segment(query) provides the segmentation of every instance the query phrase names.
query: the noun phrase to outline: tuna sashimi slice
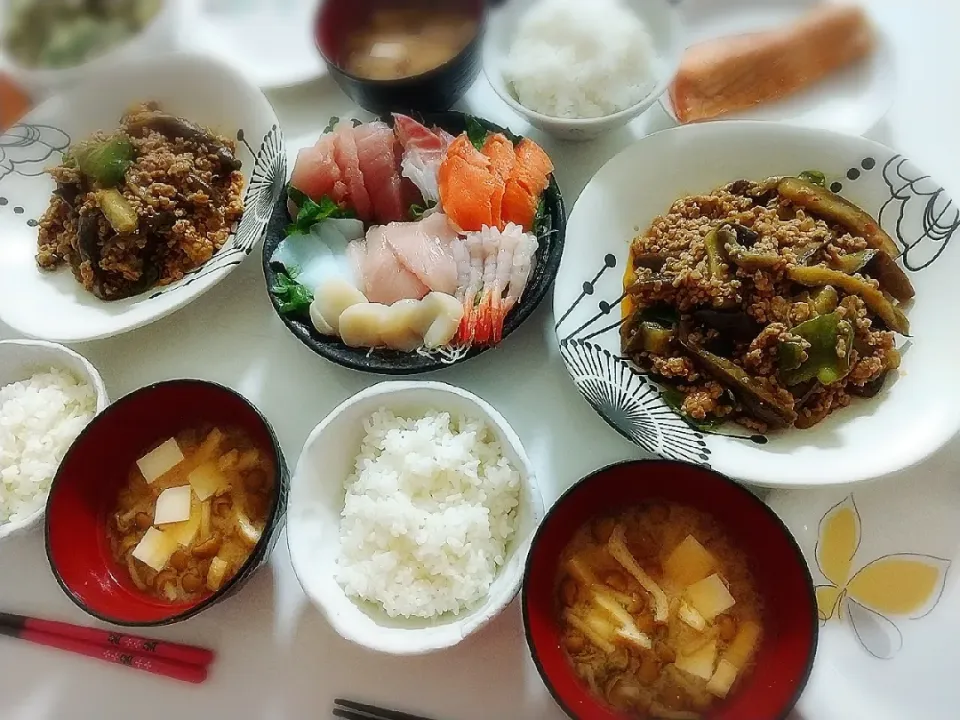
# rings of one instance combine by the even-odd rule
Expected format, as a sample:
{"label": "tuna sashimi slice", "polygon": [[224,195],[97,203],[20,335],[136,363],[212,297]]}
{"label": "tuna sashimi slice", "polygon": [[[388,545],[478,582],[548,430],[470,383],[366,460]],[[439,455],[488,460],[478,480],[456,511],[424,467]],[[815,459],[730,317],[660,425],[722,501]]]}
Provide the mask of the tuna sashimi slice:
{"label": "tuna sashimi slice", "polygon": [[386,226],[385,239],[402,265],[416,275],[418,279],[433,291],[454,295],[458,289],[458,269],[453,252],[452,243],[459,235],[443,213],[435,213],[416,223],[396,223]]}
{"label": "tuna sashimi slice", "polygon": [[398,222],[404,218],[405,210],[401,201],[400,178],[396,161],[396,140],[393,130],[385,123],[377,121],[355,127],[354,134],[360,168],[365,186],[371,200],[375,220],[380,223]]}
{"label": "tuna sashimi slice", "polygon": [[[429,292],[429,288],[401,264],[387,241],[387,226],[375,226],[367,233],[365,254],[361,261],[365,292],[364,293],[370,302],[388,305],[403,299],[421,299]],[[356,258],[355,250],[350,254]]]}
{"label": "tuna sashimi slice", "polygon": [[333,131],[334,160],[340,169],[348,196],[347,202],[355,211],[358,217],[366,222],[372,221],[373,209],[371,200],[365,185],[364,179],[360,166],[354,128],[349,121],[341,121]]}
{"label": "tuna sashimi slice", "polygon": [[314,146],[305,148],[299,151],[292,175],[290,184],[315,201],[319,201],[322,197],[328,196],[338,201],[342,200],[334,197],[334,188],[337,183],[341,183],[341,171],[334,158],[334,143],[332,135],[328,134],[322,136]]}

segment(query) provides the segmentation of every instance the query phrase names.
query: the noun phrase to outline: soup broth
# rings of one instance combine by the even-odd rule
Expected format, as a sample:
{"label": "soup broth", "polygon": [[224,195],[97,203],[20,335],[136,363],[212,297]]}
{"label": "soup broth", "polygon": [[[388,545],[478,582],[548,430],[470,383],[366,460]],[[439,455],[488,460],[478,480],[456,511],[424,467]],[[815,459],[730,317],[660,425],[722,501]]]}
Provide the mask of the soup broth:
{"label": "soup broth", "polygon": [[751,673],[762,638],[762,605],[744,557],[710,516],[687,506],[657,502],[628,509],[616,515],[594,519],[579,529],[565,550],[557,582],[557,605],[562,631],[562,644],[577,674],[597,697],[631,718],[697,719],[707,717],[710,708],[728,696]]}
{"label": "soup broth", "polygon": [[131,582],[140,590],[160,600],[175,603],[194,602],[222,588],[243,566],[260,538],[269,514],[276,477],[271,456],[253,443],[243,430],[207,426],[186,430],[152,448],[130,468],[127,484],[119,492],[116,508],[107,521],[107,537],[114,560],[128,572]]}
{"label": "soup broth", "polygon": [[442,3],[408,2],[393,8],[380,8],[373,10],[363,24],[347,39],[343,54],[343,69],[358,77],[373,80],[394,80],[423,74],[450,61],[466,47],[477,33],[478,23],[473,15],[462,9],[444,7]]}

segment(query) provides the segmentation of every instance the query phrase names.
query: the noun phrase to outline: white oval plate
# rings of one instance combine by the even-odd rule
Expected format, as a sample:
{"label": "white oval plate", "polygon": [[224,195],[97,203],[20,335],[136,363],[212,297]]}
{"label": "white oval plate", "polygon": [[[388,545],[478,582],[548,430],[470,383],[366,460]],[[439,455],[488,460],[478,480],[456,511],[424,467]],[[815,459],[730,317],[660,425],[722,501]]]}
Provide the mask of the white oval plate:
{"label": "white oval plate", "polygon": [[816,491],[771,493],[767,500],[794,534],[808,561],[818,592],[821,626],[817,658],[808,685],[797,706],[797,716],[811,720],[947,720],[956,717],[960,694],[955,668],[956,649],[960,643],[960,585],[950,568],[960,545],[960,486],[955,480],[956,445],[917,469],[872,485]]}
{"label": "white oval plate", "polygon": [[275,0],[271,3],[260,0],[200,0],[192,6],[190,21],[184,25],[181,41],[193,51],[210,54],[233,67],[251,82],[263,89],[288,87],[316,79],[326,74],[326,66],[316,46],[314,32],[317,0]]}
{"label": "white oval plate", "polygon": [[[809,127],[821,128],[857,135],[867,132],[886,114],[893,102],[896,88],[896,63],[892,44],[886,34],[876,24],[877,46],[871,55],[861,61],[839,71],[799,93],[749,110],[722,116],[720,120],[748,119],[752,120],[785,121]],[[686,23],[689,45],[715,38],[770,29],[787,24],[819,4],[822,0],[727,0],[721,3],[714,0],[679,0],[678,7]],[[669,95],[665,92],[660,102],[671,119],[677,120]]]}
{"label": "white oval plate", "polygon": [[[0,138],[0,320],[26,335],[59,342],[77,342],[109,337],[140,327],[180,309],[224,278],[250,253],[262,236],[286,177],[286,157],[282,135],[272,108],[261,92],[227,67],[203,56],[175,54],[120,66],[38,106],[23,121]],[[165,110],[237,139],[237,151],[247,183],[244,192],[245,212],[235,231],[217,255],[179,281],[124,300],[104,302],[82,288],[67,267],[49,273],[36,268],[37,221],[46,210],[55,184],[45,170],[58,164],[68,145],[100,129],[115,129],[124,110],[138,101],[157,100]]]}
{"label": "white oval plate", "polygon": [[[614,428],[644,449],[664,457],[706,464],[729,476],[763,486],[818,486],[857,481],[880,476],[916,463],[944,444],[960,427],[960,377],[944,369],[955,367],[960,341],[949,317],[956,289],[960,244],[950,244],[960,225],[960,211],[938,184],[897,153],[872,141],[823,131],[769,123],[743,121],[695,125],[672,129],[646,137],[607,163],[585,188],[568,220],[565,251],[554,289],[554,309],[562,356],[581,393]],[[655,386],[620,356],[619,324],[623,269],[630,240],[683,195],[705,192],[736,179],[795,174],[809,168],[823,171],[834,188],[869,212],[904,249],[903,262],[918,292],[908,312],[913,332],[899,372],[875,399],[857,400],[811,429],[782,431],[763,439],[730,422],[713,435],[693,430],[664,404]]]}

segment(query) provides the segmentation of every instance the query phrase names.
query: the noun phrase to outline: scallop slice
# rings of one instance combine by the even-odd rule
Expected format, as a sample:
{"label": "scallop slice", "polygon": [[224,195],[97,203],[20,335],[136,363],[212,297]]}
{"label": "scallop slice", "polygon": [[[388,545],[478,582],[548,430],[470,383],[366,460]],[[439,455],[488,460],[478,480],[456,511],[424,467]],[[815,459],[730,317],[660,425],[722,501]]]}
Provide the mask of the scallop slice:
{"label": "scallop slice", "polygon": [[326,280],[317,288],[314,300],[311,304],[310,311],[311,320],[319,333],[327,335],[337,335],[340,331],[339,327],[341,314],[349,307],[366,302],[366,296],[346,279],[339,277],[334,277]]}
{"label": "scallop slice", "polygon": [[339,330],[340,336],[344,343],[351,347],[377,347],[384,344],[381,334],[387,323],[390,307],[379,303],[359,303],[347,307],[339,317]]}
{"label": "scallop slice", "polygon": [[461,302],[451,295],[438,292],[431,292],[421,300],[421,323],[419,329],[423,335],[423,345],[429,349],[435,349],[450,343],[456,334],[463,316],[463,307]]}
{"label": "scallop slice", "polygon": [[421,318],[424,310],[420,301],[412,299],[404,299],[396,302],[389,306],[384,325],[381,329],[381,336],[382,344],[389,348],[405,352],[410,352],[420,347],[423,343],[423,338],[419,328],[422,322]]}

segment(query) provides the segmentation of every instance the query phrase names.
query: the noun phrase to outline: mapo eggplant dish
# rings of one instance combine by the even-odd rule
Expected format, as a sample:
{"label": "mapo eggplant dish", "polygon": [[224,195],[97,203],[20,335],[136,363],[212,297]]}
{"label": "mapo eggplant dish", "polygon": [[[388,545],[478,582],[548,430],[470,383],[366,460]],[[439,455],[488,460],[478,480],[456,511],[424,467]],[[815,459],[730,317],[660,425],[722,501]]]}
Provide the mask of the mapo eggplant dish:
{"label": "mapo eggplant dish", "polygon": [[165,113],[153,102],[132,108],[122,117],[119,129],[111,133],[97,132],[90,138],[70,146],[60,165],[50,171],[57,183],[49,208],[40,221],[37,261],[40,269],[51,270],[67,263],[83,287],[102,300],[116,300],[136,295],[158,285],[168,285],[209,260],[225,243],[243,211],[242,191],[244,180],[233,142],[185,119]]}
{"label": "mapo eggplant dish", "polygon": [[795,177],[773,178],[760,182],[738,180],[705,195],[682,197],[644,233],[632,241],[625,278],[624,323],[621,330],[623,353],[661,383],[663,398],[693,424],[707,429],[729,419],[761,432],[788,427],[809,428],[857,397],[874,397],[901,362],[894,336],[909,334],[909,323],[902,306],[915,295],[911,282],[897,263],[898,246],[869,214],[825,187],[822,174],[810,171]]}

